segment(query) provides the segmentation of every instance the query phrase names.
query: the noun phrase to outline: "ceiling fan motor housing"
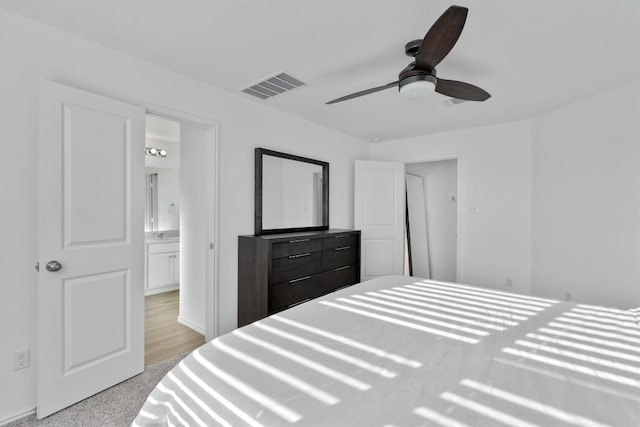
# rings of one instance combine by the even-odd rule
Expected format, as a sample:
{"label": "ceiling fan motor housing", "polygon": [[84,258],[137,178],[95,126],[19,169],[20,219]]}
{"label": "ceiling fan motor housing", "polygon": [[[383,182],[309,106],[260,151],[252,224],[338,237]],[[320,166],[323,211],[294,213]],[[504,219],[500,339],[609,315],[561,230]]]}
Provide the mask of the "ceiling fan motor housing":
{"label": "ceiling fan motor housing", "polygon": [[405,46],[405,54],[410,57],[416,57],[418,51],[422,43],[422,39],[417,39],[407,43]]}

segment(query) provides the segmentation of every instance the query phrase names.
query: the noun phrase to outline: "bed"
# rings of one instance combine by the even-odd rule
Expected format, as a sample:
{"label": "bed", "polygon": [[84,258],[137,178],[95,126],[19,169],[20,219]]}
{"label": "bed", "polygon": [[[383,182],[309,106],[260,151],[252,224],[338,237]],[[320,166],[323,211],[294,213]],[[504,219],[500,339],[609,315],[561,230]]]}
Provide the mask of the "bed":
{"label": "bed", "polygon": [[150,394],[134,422],[135,426],[177,425],[200,426],[415,426],[428,425],[458,427],[469,426],[640,426],[640,312],[551,300],[458,284],[400,276],[388,276],[364,282],[314,300],[228,333],[195,350],[173,369]]}

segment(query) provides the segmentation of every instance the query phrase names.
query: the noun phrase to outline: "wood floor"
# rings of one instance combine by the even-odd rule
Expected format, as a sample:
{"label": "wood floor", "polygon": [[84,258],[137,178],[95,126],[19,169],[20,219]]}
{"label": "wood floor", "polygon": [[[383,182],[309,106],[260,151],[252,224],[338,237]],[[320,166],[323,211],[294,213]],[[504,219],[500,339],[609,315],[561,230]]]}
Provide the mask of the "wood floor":
{"label": "wood floor", "polygon": [[145,297],[145,365],[150,365],[194,349],[204,344],[204,336],[177,322],[179,311],[179,290],[163,293]]}

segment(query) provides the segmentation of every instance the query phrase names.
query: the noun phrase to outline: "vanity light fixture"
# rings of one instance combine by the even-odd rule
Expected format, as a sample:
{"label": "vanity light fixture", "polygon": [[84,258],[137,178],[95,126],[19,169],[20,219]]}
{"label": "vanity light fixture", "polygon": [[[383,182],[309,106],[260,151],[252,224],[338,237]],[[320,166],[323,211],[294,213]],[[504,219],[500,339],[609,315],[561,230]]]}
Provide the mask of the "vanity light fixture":
{"label": "vanity light fixture", "polygon": [[167,156],[167,151],[164,149],[158,149],[154,147],[146,147],[145,152],[146,155],[152,156],[163,157],[163,158]]}

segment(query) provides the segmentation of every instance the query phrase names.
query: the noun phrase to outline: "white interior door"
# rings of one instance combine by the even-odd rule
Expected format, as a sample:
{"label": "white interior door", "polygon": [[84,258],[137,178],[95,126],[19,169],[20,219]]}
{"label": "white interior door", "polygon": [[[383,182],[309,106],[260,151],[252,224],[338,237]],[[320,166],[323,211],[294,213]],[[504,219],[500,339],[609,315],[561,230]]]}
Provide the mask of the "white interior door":
{"label": "white interior door", "polygon": [[362,281],[385,275],[403,274],[405,201],[404,182],[404,164],[397,162],[365,161],[355,161],[355,182],[354,225],[356,229],[360,229],[362,234],[361,271]]}
{"label": "white interior door", "polygon": [[[44,82],[41,89],[39,151],[39,259],[38,300],[37,417],[42,418],[143,371],[144,367],[144,311],[143,290],[144,238],[144,109],[90,93],[50,82]],[[53,260],[62,267],[57,272],[55,266],[46,267]]]}

